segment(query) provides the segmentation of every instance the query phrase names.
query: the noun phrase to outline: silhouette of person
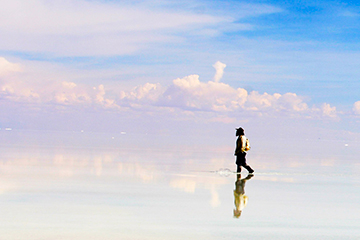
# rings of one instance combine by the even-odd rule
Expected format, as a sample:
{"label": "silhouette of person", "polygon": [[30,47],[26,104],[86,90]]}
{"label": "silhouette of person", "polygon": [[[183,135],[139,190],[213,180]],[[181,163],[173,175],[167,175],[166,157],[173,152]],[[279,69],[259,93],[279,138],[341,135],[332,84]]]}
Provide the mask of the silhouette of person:
{"label": "silhouette of person", "polygon": [[235,157],[236,155],[237,172],[238,174],[241,173],[241,168],[242,166],[247,169],[250,174],[251,174],[255,171],[246,163],[246,153],[249,149],[250,151],[250,145],[249,141],[245,136],[244,129],[240,127],[241,128],[236,129],[236,136],[238,136],[238,138],[236,142]]}
{"label": "silhouette of person", "polygon": [[248,197],[245,194],[245,182],[253,177],[253,175],[249,174],[246,178],[242,179],[240,174],[238,174],[237,177],[237,179],[235,183],[234,198],[235,210],[234,208],[233,213],[235,218],[239,218],[240,217],[243,210],[246,206],[248,201]]}

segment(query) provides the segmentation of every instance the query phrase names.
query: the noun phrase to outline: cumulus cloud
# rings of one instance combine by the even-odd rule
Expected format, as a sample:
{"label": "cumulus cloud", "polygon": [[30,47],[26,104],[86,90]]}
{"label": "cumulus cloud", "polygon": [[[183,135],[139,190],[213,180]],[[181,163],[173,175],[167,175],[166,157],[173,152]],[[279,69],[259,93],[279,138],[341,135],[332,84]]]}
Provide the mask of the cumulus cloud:
{"label": "cumulus cloud", "polygon": [[331,107],[330,104],[326,103],[323,103],[321,107],[322,113],[325,116],[333,118],[337,117],[337,114],[336,107]]}
{"label": "cumulus cloud", "polygon": [[263,111],[268,112],[266,111],[285,112],[305,112],[309,109],[307,104],[303,102],[302,98],[293,93],[286,93],[282,95],[278,93],[272,94],[272,95],[267,93],[259,94],[256,90],[250,93],[246,103],[247,110],[259,111]]}
{"label": "cumulus cloud", "polygon": [[353,106],[353,110],[355,114],[360,114],[360,101],[356,101],[358,102],[355,102]]}
{"label": "cumulus cloud", "polygon": [[13,100],[11,101],[28,102],[37,102],[40,98],[40,97],[39,93],[35,91],[32,87],[29,87],[25,85],[21,85],[17,82],[14,82],[10,83],[6,83],[0,84],[0,97],[6,99]]}
{"label": "cumulus cloud", "polygon": [[98,103],[99,103],[107,108],[110,108],[115,107],[113,108],[119,107],[115,104],[115,100],[113,99],[106,98],[106,93],[104,85],[100,84],[97,88],[94,89],[97,90],[97,93],[95,97],[95,101]]}
{"label": "cumulus cloud", "polygon": [[308,105],[298,96],[294,93],[287,93],[282,95],[278,93],[272,94],[265,93],[261,94],[255,91],[248,93],[248,91],[242,88],[234,88],[227,84],[223,83],[208,81],[210,82],[201,82],[198,75],[192,75],[180,78],[174,80],[172,85],[168,87],[159,100],[159,103],[164,105],[186,109],[220,112],[241,112],[245,111],[271,113],[269,112],[281,113],[279,112],[305,113],[309,111]]}
{"label": "cumulus cloud", "polygon": [[[253,91],[249,92],[243,88],[235,88],[227,84],[217,81],[202,82],[199,75],[194,74],[180,78],[174,79],[169,86],[163,86],[158,83],[148,83],[137,86],[128,91],[107,89],[104,84],[100,84],[96,87],[90,87],[82,84],[78,84],[73,81],[49,82],[45,84],[35,85],[18,79],[0,82],[0,97],[9,101],[22,102],[28,102],[47,105],[52,104],[64,106],[74,106],[88,108],[100,108],[111,109],[114,111],[126,111],[130,109],[149,111],[161,111],[164,109],[177,109],[187,114],[193,114],[199,112],[210,112],[218,114],[212,121],[233,122],[238,114],[242,115],[255,114],[258,116],[281,116],[285,115],[292,116],[304,116],[308,117],[321,115],[327,117],[335,118],[338,114],[336,108],[325,103],[319,108],[314,107],[310,109],[300,96],[295,93],[287,93],[283,94],[277,93],[272,94]],[[223,73],[225,64],[218,62],[213,65],[217,67],[218,81]],[[354,111],[360,114],[360,101],[354,104]],[[18,66],[9,62],[5,59],[5,65],[12,66]]]}
{"label": "cumulus cloud", "polygon": [[47,97],[42,99],[44,102],[47,99],[53,100],[57,103],[66,105],[83,104],[87,104],[91,102],[91,98],[87,92],[76,84],[72,82],[68,82],[64,81],[53,91],[52,96],[46,96],[46,94],[43,94],[44,98],[45,96]]}
{"label": "cumulus cloud", "polygon": [[146,84],[135,87],[132,91],[129,92],[121,91],[120,95],[120,99],[124,100],[137,101],[148,101],[153,102],[157,101],[162,93],[163,93],[163,89],[161,85],[159,84],[146,83]]}
{"label": "cumulus cloud", "polygon": [[191,75],[186,77],[173,80],[173,84],[169,86],[162,96],[159,103],[168,106],[172,106],[187,109],[210,111],[232,111],[242,106],[245,102],[248,94],[245,89],[235,89],[228,85],[223,83],[213,82],[212,81],[205,83],[200,81],[198,75]]}
{"label": "cumulus cloud", "polygon": [[14,77],[18,72],[22,72],[23,70],[21,65],[17,63],[13,63],[9,61],[3,57],[0,57],[0,98],[4,98],[9,99],[16,101],[27,101],[31,98],[31,101],[35,101],[39,99],[40,96],[33,88],[30,83],[22,81]]}
{"label": "cumulus cloud", "polygon": [[[32,75],[26,67],[22,68],[19,64],[10,62],[4,58],[0,58],[1,69],[7,73],[0,80],[0,97],[4,100],[27,103],[40,104],[54,104],[72,106],[84,106],[89,107],[96,104],[105,108],[116,107],[115,100],[106,97],[105,89],[103,85],[100,85],[94,89],[84,85],[79,85],[72,81],[43,80],[35,79],[29,79],[29,75]],[[23,75],[16,75],[17,71],[23,71]]]}
{"label": "cumulus cloud", "polygon": [[215,82],[219,82],[223,76],[225,67],[226,67],[226,64],[222,63],[219,61],[218,61],[212,66],[215,68],[216,72],[214,76],[214,80]]}

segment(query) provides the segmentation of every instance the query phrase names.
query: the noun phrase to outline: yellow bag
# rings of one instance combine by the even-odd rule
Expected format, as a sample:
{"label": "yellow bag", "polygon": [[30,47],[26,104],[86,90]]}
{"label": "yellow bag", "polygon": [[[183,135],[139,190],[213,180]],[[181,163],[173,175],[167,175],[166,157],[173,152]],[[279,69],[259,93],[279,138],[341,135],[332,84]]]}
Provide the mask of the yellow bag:
{"label": "yellow bag", "polygon": [[248,139],[246,139],[245,147],[245,151],[249,151],[251,149],[250,144]]}

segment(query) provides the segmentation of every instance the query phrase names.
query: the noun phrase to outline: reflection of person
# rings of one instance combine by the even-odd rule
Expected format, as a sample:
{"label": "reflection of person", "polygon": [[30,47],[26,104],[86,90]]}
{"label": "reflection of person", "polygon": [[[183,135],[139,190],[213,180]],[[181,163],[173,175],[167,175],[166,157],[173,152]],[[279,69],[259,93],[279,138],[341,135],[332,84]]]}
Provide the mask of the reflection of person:
{"label": "reflection of person", "polygon": [[242,211],[246,206],[248,201],[248,197],[245,194],[245,182],[253,177],[253,175],[249,174],[245,179],[241,179],[241,175],[239,173],[237,176],[237,181],[235,182],[234,199],[235,208],[233,212],[235,218],[239,218],[241,215]]}
{"label": "reflection of person", "polygon": [[255,171],[246,163],[246,152],[251,149],[250,148],[249,140],[245,137],[244,129],[240,127],[241,128],[236,129],[236,136],[238,136],[238,138],[236,142],[236,147],[234,156],[235,154],[236,156],[237,172],[240,173],[241,171],[241,166],[242,166],[247,169],[250,174],[251,174]]}

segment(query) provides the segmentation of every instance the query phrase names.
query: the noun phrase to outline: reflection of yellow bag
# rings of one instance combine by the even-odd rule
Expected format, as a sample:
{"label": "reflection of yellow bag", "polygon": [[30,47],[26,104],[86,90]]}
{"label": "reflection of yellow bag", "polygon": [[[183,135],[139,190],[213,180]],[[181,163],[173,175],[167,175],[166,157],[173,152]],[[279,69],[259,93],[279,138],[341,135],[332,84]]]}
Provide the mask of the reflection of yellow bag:
{"label": "reflection of yellow bag", "polygon": [[251,149],[250,144],[248,139],[246,139],[245,147],[245,151],[249,151]]}

